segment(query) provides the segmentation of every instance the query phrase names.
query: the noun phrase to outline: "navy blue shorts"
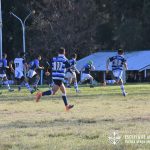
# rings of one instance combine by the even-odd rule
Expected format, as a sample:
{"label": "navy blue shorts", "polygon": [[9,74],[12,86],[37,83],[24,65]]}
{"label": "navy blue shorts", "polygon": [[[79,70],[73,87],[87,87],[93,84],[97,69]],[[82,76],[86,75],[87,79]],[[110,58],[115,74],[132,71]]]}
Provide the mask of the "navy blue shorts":
{"label": "navy blue shorts", "polygon": [[62,82],[64,81],[60,80],[53,79],[54,84],[58,86],[60,86],[64,83]]}

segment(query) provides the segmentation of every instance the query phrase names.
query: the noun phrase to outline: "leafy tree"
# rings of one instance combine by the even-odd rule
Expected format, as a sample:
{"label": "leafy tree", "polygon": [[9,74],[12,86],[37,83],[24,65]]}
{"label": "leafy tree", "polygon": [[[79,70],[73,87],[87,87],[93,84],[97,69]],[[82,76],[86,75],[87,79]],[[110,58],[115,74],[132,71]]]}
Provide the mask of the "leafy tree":
{"label": "leafy tree", "polygon": [[28,52],[38,52],[48,56],[48,55],[52,56],[56,53],[58,48],[61,46],[66,47],[68,56],[73,52],[77,52],[80,58],[90,54],[99,50],[112,49],[116,49],[120,47],[129,50],[134,50],[149,49],[150,47],[149,37],[150,29],[150,4],[149,0],[127,0],[123,1],[119,0],[20,0],[22,1],[14,0],[2,0],[3,16],[3,44],[4,50],[11,54],[16,54],[17,52],[22,50],[22,32],[20,22],[10,15],[9,12],[12,11],[20,17],[24,19],[27,14],[32,10],[34,10],[37,12],[29,18],[26,24],[26,47]]}

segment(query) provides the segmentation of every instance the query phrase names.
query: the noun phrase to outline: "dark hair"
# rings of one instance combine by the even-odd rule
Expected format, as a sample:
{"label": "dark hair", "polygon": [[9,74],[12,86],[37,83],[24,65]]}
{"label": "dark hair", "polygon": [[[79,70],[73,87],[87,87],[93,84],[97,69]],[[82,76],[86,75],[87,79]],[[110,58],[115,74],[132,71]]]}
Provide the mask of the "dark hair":
{"label": "dark hair", "polygon": [[41,57],[41,55],[39,54],[35,54],[34,57],[34,59],[38,59],[36,58]]}
{"label": "dark hair", "polygon": [[60,53],[58,54],[64,54],[65,52],[65,48],[61,47],[58,52]]}
{"label": "dark hair", "polygon": [[120,55],[124,53],[124,50],[122,49],[118,49],[118,54],[120,54]]}
{"label": "dark hair", "polygon": [[20,57],[24,57],[25,55],[25,53],[24,52],[20,52],[19,55]]}
{"label": "dark hair", "polygon": [[73,58],[77,58],[77,54],[75,53],[70,56]]}

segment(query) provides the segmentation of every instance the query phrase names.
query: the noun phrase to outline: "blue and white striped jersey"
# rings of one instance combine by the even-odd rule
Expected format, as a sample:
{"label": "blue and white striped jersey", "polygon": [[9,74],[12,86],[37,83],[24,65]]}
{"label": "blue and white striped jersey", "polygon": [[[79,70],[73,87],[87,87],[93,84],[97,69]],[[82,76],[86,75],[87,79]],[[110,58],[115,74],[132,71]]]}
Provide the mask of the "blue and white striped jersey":
{"label": "blue and white striped jersey", "polygon": [[110,62],[112,62],[112,70],[123,70],[123,65],[126,61],[126,59],[121,55],[117,55],[109,58]]}
{"label": "blue and white striped jersey", "polygon": [[6,72],[7,61],[4,57],[3,59],[0,59],[0,74],[5,74]]}
{"label": "blue and white striped jersey", "polygon": [[53,57],[52,60],[52,79],[55,80],[64,80],[66,69],[70,67],[70,65],[67,58],[63,55],[60,55],[60,53],[57,57]]}

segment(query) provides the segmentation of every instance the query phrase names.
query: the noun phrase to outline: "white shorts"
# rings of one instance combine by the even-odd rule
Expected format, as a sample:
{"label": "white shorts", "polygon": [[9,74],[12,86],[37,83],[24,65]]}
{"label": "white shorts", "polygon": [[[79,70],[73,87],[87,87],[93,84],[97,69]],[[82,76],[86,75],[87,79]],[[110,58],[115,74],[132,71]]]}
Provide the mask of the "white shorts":
{"label": "white shorts", "polygon": [[106,80],[106,83],[109,84],[113,84],[117,81],[113,80]]}
{"label": "white shorts", "polygon": [[35,71],[30,69],[27,74],[27,77],[31,78],[37,74]]}
{"label": "white shorts", "polygon": [[6,75],[6,74],[0,74],[0,78],[8,77]]}
{"label": "white shorts", "polygon": [[65,76],[65,78],[68,78],[66,79],[71,78],[76,78],[76,73],[75,72],[71,73],[72,72],[67,72]]}
{"label": "white shorts", "polygon": [[93,78],[90,74],[82,73],[81,77],[81,81],[87,80],[91,78]]}
{"label": "white shorts", "polygon": [[123,71],[121,70],[113,70],[112,73],[113,71],[113,76],[117,79],[122,79]]}
{"label": "white shorts", "polygon": [[22,71],[19,71],[15,70],[15,78],[18,78],[19,79],[23,77],[24,75]]}

